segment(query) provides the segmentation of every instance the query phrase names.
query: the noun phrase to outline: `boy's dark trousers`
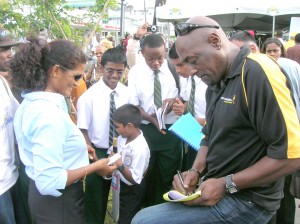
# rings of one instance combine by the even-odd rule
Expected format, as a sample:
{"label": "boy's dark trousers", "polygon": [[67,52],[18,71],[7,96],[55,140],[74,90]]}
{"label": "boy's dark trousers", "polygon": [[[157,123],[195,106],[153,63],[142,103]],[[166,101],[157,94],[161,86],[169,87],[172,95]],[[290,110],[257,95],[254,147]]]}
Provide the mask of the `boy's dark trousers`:
{"label": "boy's dark trousers", "polygon": [[128,185],[120,181],[120,209],[119,224],[130,224],[132,220],[136,213],[140,210],[142,206],[142,202],[144,194],[145,186],[145,181],[142,181],[141,184],[133,185]]}

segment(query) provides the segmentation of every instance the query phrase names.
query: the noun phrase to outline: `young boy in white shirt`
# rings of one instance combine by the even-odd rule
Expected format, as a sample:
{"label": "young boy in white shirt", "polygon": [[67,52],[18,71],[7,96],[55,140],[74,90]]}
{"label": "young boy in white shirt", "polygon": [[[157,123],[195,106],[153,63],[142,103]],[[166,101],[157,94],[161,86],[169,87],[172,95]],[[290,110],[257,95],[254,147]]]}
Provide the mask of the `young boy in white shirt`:
{"label": "young boy in white shirt", "polygon": [[125,104],[117,109],[113,115],[113,119],[116,127],[116,131],[119,133],[118,142],[118,152],[121,152],[121,158],[116,161],[117,168],[120,175],[120,209],[119,224],[130,224],[132,219],[137,212],[141,209],[144,192],[144,184],[143,177],[144,177],[148,167],[150,156],[150,150],[141,130],[139,128],[142,118],[139,108],[131,104]]}

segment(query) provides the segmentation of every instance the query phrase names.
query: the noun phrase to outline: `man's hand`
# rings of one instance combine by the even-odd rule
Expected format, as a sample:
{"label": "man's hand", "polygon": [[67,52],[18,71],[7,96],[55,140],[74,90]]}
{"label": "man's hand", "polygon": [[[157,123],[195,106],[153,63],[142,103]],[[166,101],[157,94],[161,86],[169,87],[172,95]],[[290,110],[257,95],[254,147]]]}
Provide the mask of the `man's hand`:
{"label": "man's hand", "polygon": [[197,191],[201,191],[201,196],[193,200],[186,202],[183,203],[190,206],[200,206],[198,205],[205,206],[212,206],[218,203],[218,201],[224,197],[226,193],[225,181],[225,177],[216,179],[215,178],[209,179],[203,182],[197,190]]}
{"label": "man's hand", "polygon": [[135,35],[136,35],[136,37],[140,38],[144,36],[146,34],[152,33],[151,32],[147,32],[147,28],[149,24],[147,23],[142,24],[144,25],[139,26],[137,31]]}
{"label": "man's hand", "polygon": [[194,191],[199,179],[199,175],[195,172],[189,172],[187,171],[182,173],[182,177],[184,185],[183,187],[181,183],[181,182],[178,176],[179,175],[175,175],[173,181],[173,185],[174,189],[180,192],[185,193],[183,192],[191,193]]}
{"label": "man's hand", "polygon": [[178,98],[176,98],[174,103],[173,104],[173,108],[172,108],[174,112],[177,116],[181,116],[185,111],[185,104]]}
{"label": "man's hand", "polygon": [[168,114],[172,111],[173,105],[175,101],[175,98],[171,98],[163,100],[163,104],[162,107],[165,107],[167,104],[166,113],[167,114]]}

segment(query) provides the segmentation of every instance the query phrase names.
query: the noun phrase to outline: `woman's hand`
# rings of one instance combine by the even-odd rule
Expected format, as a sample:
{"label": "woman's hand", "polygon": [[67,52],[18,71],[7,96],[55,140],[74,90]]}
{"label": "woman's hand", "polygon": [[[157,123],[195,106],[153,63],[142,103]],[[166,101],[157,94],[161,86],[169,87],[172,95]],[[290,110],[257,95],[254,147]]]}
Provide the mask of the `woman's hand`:
{"label": "woman's hand", "polygon": [[96,173],[101,176],[111,176],[114,170],[115,171],[117,168],[116,164],[114,164],[108,165],[109,159],[107,158],[103,159],[101,159],[97,161],[94,163],[97,167],[96,168]]}

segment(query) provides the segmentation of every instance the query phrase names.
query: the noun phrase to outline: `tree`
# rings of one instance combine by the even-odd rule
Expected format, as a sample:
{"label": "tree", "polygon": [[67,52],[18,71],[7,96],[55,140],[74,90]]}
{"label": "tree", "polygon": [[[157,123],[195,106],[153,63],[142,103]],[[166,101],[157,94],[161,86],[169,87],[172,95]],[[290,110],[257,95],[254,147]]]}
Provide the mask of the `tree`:
{"label": "tree", "polygon": [[[0,0],[0,26],[10,31],[15,36],[19,38],[23,38],[29,35],[37,35],[42,30],[47,29],[51,39],[55,39],[62,38],[74,41],[77,45],[82,46],[86,38],[86,34],[88,30],[100,31],[99,18],[105,17],[106,7],[116,7],[117,3],[117,0],[96,0],[95,6],[91,7],[88,13],[81,16],[73,16],[69,13],[73,9],[67,5],[65,0]],[[83,20],[85,25],[80,28],[77,24],[83,24]]]}

